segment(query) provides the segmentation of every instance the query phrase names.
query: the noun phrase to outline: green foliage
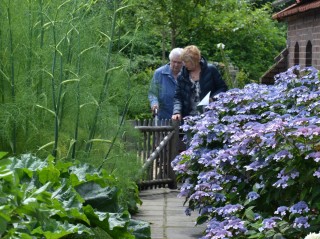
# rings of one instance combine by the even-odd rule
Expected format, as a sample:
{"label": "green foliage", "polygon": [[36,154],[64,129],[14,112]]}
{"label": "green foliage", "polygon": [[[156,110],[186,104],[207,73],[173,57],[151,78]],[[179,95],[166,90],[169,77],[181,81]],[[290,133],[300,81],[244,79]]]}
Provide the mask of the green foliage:
{"label": "green foliage", "polygon": [[[236,80],[238,84],[239,88],[241,88],[245,86],[246,82],[248,82],[248,75],[242,70],[238,72],[236,76]],[[251,83],[253,83],[252,81]]]}
{"label": "green foliage", "polygon": [[[131,89],[139,87],[128,84],[132,73],[128,74],[127,66],[131,60],[116,49],[119,41],[114,34],[119,32],[118,18],[121,12],[128,8],[127,1],[89,1],[85,0],[67,1],[15,1],[5,0],[0,2],[0,89],[1,93],[0,106],[0,149],[8,151],[12,155],[19,155],[27,152],[31,152],[42,158],[54,153],[56,163],[73,160],[88,163],[96,168],[101,168],[117,179],[113,184],[117,189],[117,200],[128,212],[136,212],[140,201],[136,184],[133,178],[141,167],[137,160],[135,148],[127,146],[136,138],[134,129],[121,120],[131,110],[126,107],[130,99],[139,102],[139,95]],[[59,175],[52,173],[50,167],[41,177],[41,182],[55,178],[59,180]],[[130,142],[123,140],[123,134],[130,136]],[[87,225],[89,231],[93,229],[92,225]],[[8,20],[9,12],[11,14],[10,25]],[[47,232],[39,231],[40,235]]]}
{"label": "green foliage", "polygon": [[[150,1],[146,0],[141,2],[148,6],[137,10],[138,14],[144,20],[142,25],[145,30],[144,41],[150,40],[150,34],[158,36],[157,46],[151,40],[150,44],[157,47],[157,53],[159,57],[175,46],[183,47],[192,44],[198,45],[205,57],[210,61],[223,61],[220,53],[216,46],[220,43],[226,44],[225,52],[232,64],[245,72],[251,79],[257,82],[260,76],[263,75],[274,62],[274,57],[278,55],[286,46],[286,30],[284,26],[277,23],[271,19],[272,10],[269,4],[264,5],[260,3],[254,7],[246,1],[231,0],[219,1],[195,1],[191,0],[185,1]],[[162,24],[169,21],[169,24]]]}
{"label": "green foliage", "polygon": [[137,238],[145,239],[150,238],[150,226],[146,223],[130,219],[127,202],[121,202],[117,179],[109,175],[105,170],[99,171],[89,165],[76,162],[61,162],[55,165],[51,156],[44,160],[31,155],[23,155],[19,158],[2,158],[0,162],[0,226],[0,238],[78,238],[77,235],[96,238],[94,227],[104,231],[105,238]]}
{"label": "green foliage", "polygon": [[[273,58],[283,49],[285,42],[284,31],[279,30],[278,26],[271,20],[269,7],[253,9],[243,1],[228,0],[224,1],[137,1],[88,1],[84,0],[60,2],[50,1],[25,1],[21,2],[5,0],[0,3],[1,12],[0,17],[1,26],[0,65],[1,115],[0,119],[1,147],[15,153],[28,152],[38,148],[43,156],[53,152],[59,158],[76,157],[80,152],[93,150],[108,151],[104,144],[91,144],[92,139],[111,141],[119,122],[119,116],[126,112],[128,118],[142,118],[151,117],[147,96],[147,92],[153,71],[167,61],[168,53],[173,46],[184,46],[188,44],[197,44],[209,61],[223,61],[216,46],[220,41],[226,45],[225,54],[233,65],[237,66],[251,79],[257,79],[272,64]],[[129,108],[125,111],[125,106],[130,98]],[[11,17],[8,22],[9,12]]]}
{"label": "green foliage", "polygon": [[119,109],[123,109],[128,97],[131,97],[129,110],[128,108],[127,118],[130,119],[146,118],[151,117],[150,106],[147,95],[149,88],[149,83],[151,79],[155,69],[159,67],[162,64],[160,60],[150,55],[140,56],[136,55],[129,61],[128,59],[122,58],[123,70],[117,73],[116,79],[127,79],[120,81],[115,81],[111,82],[110,87],[110,103],[119,108]]}
{"label": "green foliage", "polygon": [[213,36],[214,42],[208,41],[209,42],[197,40],[204,43],[203,48],[210,54],[218,56],[217,51],[211,46],[221,42],[226,45],[225,51],[232,63],[249,74],[249,78],[256,80],[273,64],[273,59],[285,46],[285,32],[277,27],[275,22],[271,21],[270,10],[268,7],[253,10],[242,1],[227,0],[229,1],[220,2],[211,7],[215,14],[208,15],[205,19],[205,32],[199,33],[203,35],[207,32],[213,32]]}
{"label": "green foliage", "polygon": [[[25,1],[21,2],[5,0],[0,2],[0,8],[8,11],[1,11],[0,18],[1,26],[0,63],[0,83],[2,95],[0,107],[0,126],[1,148],[10,152],[17,154],[25,152],[35,152],[39,155],[46,155],[51,152],[58,158],[82,158],[83,153],[85,159],[90,155],[90,150],[99,151],[100,161],[113,145],[95,143],[92,148],[92,141],[99,141],[110,142],[117,133],[117,129],[120,123],[119,116],[126,113],[125,107],[132,94],[129,75],[124,73],[125,64],[122,56],[114,49],[118,39],[112,36],[117,30],[117,15],[127,7],[126,1],[88,1],[84,0],[72,1]],[[120,139],[115,141],[116,147],[122,147]],[[9,12],[11,17],[10,25],[8,20]],[[11,44],[14,50],[10,51]]]}
{"label": "green foliage", "polygon": [[[35,152],[40,158],[52,153],[58,163],[64,160],[77,160],[105,170],[117,178],[118,195],[120,203],[127,202],[128,210],[135,211],[138,200],[136,187],[132,179],[140,167],[136,159],[135,149],[131,144],[136,136],[134,130],[122,120],[126,118],[144,118],[151,117],[147,93],[154,69],[167,62],[168,53],[173,46],[198,45],[208,60],[222,62],[216,44],[221,42],[226,45],[225,53],[231,63],[239,67],[242,73],[252,79],[267,69],[277,52],[281,51],[284,45],[284,31],[280,31],[277,25],[270,20],[270,8],[252,10],[244,1],[228,0],[224,1],[190,0],[141,1],[129,0],[92,1],[88,0],[44,1],[19,1],[1,0],[0,6],[0,148],[16,155],[27,152]],[[57,176],[57,171],[53,169],[54,173],[41,176],[43,182]],[[76,230],[87,230],[82,227]]]}

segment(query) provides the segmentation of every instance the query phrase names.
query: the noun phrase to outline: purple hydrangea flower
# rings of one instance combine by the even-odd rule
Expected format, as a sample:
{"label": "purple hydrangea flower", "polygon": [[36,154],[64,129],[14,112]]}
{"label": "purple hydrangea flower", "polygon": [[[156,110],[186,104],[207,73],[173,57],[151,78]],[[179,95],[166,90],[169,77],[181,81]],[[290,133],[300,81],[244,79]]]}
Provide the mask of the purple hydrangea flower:
{"label": "purple hydrangea flower", "polygon": [[226,200],[226,196],[222,194],[218,193],[217,193],[213,195],[213,199],[214,197],[215,201],[220,202],[225,202]]}
{"label": "purple hydrangea flower", "polygon": [[255,161],[249,165],[243,167],[245,168],[245,169],[249,171],[250,170],[257,171],[262,168],[266,167],[268,165],[267,162],[263,161]]}
{"label": "purple hydrangea flower", "polygon": [[294,228],[306,228],[310,227],[310,226],[308,222],[308,218],[306,217],[299,217],[295,219],[293,225]]}
{"label": "purple hydrangea flower", "polygon": [[238,230],[242,232],[243,232],[247,231],[246,227],[244,225],[244,221],[243,221],[240,219],[235,217],[231,217],[233,218],[228,219],[223,222],[224,226],[224,229],[232,229],[234,231]]}
{"label": "purple hydrangea flower", "polygon": [[222,175],[220,174],[215,170],[210,170],[212,171],[205,172],[201,172],[198,176],[199,181],[197,182],[206,182],[217,181],[217,182],[222,179]]}
{"label": "purple hydrangea flower", "polygon": [[230,238],[237,235],[241,233],[245,233],[248,229],[244,226],[244,222],[240,219],[236,217],[232,217],[220,222],[215,219],[210,220],[207,226],[206,232],[206,236],[202,237],[202,239],[223,239]]}
{"label": "purple hydrangea flower", "polygon": [[302,201],[301,201],[296,204],[290,207],[289,211],[292,213],[302,214],[303,212],[307,212],[305,213],[309,212],[309,208],[306,202]]}
{"label": "purple hydrangea flower", "polygon": [[276,177],[280,179],[272,185],[278,188],[280,187],[284,188],[288,187],[288,184],[287,184],[290,179],[294,179],[298,177],[299,176],[299,172],[296,170],[292,170],[291,172],[287,173],[286,174],[284,169],[280,171],[280,173]]}
{"label": "purple hydrangea flower", "polygon": [[194,184],[188,183],[188,179],[185,183],[183,183],[180,189],[180,194],[179,192],[178,197],[181,197],[188,196],[192,190],[194,186],[192,185]]}
{"label": "purple hydrangea flower", "polygon": [[256,213],[254,213],[254,220],[256,221],[262,218],[260,214]]}
{"label": "purple hydrangea flower", "polygon": [[185,214],[188,216],[192,216],[191,215],[192,210],[190,208],[186,208],[185,210]]}
{"label": "purple hydrangea flower", "polygon": [[201,198],[208,197],[212,194],[211,193],[203,191],[196,191],[190,196],[190,200],[197,200],[201,201],[203,199]]}
{"label": "purple hydrangea flower", "polygon": [[249,192],[247,196],[247,198],[250,202],[251,201],[255,200],[261,196],[257,193],[255,192]]}
{"label": "purple hydrangea flower", "polygon": [[206,235],[200,239],[223,239],[232,237],[232,232],[228,231],[229,230],[224,229],[223,223],[216,220],[217,219],[213,219],[208,222],[206,231]]}
{"label": "purple hydrangea flower", "polygon": [[260,233],[261,232],[265,230],[266,229],[271,229],[275,227],[276,227],[277,223],[277,220],[279,220],[280,222],[281,218],[277,217],[272,217],[270,218],[264,219],[262,222],[262,227],[259,228]]}
{"label": "purple hydrangea flower", "polygon": [[313,158],[314,161],[318,163],[320,160],[320,152],[313,152],[309,154],[304,158],[308,159],[309,158]]}
{"label": "purple hydrangea flower", "polygon": [[228,204],[223,207],[216,208],[215,211],[218,215],[221,215],[226,216],[236,212],[243,209],[243,206],[239,204],[234,205],[230,204]]}
{"label": "purple hydrangea flower", "polygon": [[285,206],[282,206],[278,207],[276,211],[273,213],[278,214],[282,216],[285,216],[287,211],[288,211],[289,208]]}
{"label": "purple hydrangea flower", "polygon": [[287,150],[281,150],[281,151],[274,155],[274,160],[278,161],[282,159],[289,158],[287,159],[292,159],[293,157],[293,155]]}
{"label": "purple hydrangea flower", "polygon": [[320,178],[320,168],[319,166],[318,170],[315,171],[313,175],[314,176],[318,178]]}
{"label": "purple hydrangea flower", "polygon": [[300,174],[299,171],[295,170],[292,170],[289,174],[292,179],[298,178]]}

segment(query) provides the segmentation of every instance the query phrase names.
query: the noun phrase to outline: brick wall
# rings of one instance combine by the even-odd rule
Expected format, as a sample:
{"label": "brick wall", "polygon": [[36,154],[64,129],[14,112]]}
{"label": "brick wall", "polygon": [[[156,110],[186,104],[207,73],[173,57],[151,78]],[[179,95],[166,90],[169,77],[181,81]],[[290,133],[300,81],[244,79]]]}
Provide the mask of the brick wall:
{"label": "brick wall", "polygon": [[287,43],[289,50],[288,68],[294,65],[294,50],[296,42],[300,43],[299,44],[299,64],[304,68],[306,61],[306,49],[307,43],[310,39],[312,46],[312,65],[318,69],[320,69],[320,9],[309,11],[301,14],[290,17],[287,19],[288,25],[288,30]]}

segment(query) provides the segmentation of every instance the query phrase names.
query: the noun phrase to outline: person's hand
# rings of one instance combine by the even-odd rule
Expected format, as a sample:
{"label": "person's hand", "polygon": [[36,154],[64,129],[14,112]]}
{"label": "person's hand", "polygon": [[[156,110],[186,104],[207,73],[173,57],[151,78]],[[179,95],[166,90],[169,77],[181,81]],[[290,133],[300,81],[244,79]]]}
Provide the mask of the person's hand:
{"label": "person's hand", "polygon": [[172,116],[172,120],[176,120],[180,121],[181,119],[181,114],[175,114],[173,115]]}

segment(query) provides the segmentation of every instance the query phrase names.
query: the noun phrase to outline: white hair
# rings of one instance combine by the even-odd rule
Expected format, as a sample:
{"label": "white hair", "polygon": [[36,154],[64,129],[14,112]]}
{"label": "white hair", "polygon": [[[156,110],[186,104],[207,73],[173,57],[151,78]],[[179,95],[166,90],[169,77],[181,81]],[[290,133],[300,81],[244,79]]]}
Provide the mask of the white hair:
{"label": "white hair", "polygon": [[183,48],[176,48],[172,49],[169,55],[169,57],[170,61],[173,57],[180,57],[180,56],[182,52]]}

